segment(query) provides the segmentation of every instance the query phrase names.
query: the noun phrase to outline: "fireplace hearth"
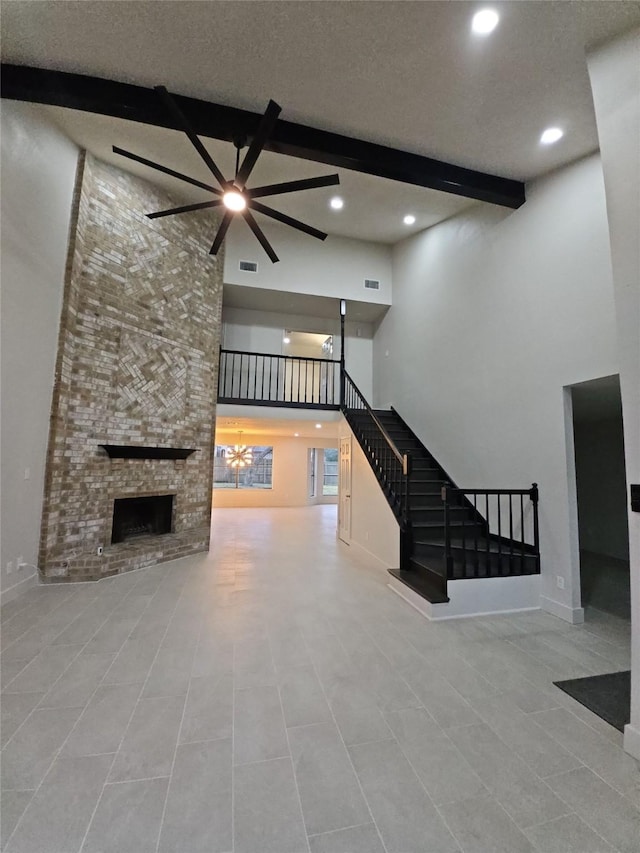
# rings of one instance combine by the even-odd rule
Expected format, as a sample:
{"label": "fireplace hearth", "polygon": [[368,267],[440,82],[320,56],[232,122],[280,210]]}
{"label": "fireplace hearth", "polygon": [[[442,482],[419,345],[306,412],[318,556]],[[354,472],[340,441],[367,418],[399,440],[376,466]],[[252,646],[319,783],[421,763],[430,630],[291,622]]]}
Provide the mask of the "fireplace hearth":
{"label": "fireplace hearth", "polygon": [[114,506],[111,542],[114,544],[142,536],[157,535],[171,533],[172,527],[173,494],[165,495],[115,499]]}

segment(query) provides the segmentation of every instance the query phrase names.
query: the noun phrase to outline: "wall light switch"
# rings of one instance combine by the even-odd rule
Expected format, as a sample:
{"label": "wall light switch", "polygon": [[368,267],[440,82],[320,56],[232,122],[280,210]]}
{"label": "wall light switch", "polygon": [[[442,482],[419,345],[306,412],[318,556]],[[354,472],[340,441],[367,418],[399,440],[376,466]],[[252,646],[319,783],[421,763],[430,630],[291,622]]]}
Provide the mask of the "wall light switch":
{"label": "wall light switch", "polygon": [[30,478],[30,467],[26,467],[24,470],[24,480],[29,480]]}
{"label": "wall light switch", "polygon": [[565,581],[564,577],[560,576],[557,576],[557,587],[560,589],[565,589]]}

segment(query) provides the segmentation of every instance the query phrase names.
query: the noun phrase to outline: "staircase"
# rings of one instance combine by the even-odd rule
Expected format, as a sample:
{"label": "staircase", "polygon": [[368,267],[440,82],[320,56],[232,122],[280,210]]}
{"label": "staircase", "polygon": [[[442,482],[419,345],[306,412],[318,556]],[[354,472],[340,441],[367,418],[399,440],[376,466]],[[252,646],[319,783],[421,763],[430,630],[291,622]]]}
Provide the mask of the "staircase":
{"label": "staircase", "polygon": [[[456,580],[505,577],[540,574],[537,502],[538,492],[536,484],[526,490],[487,489],[462,489],[455,486],[446,472],[394,409],[373,410],[346,371],[344,361],[344,337],[342,333],[341,359],[296,358],[282,355],[232,350],[220,350],[218,403],[226,403],[314,409],[341,410],[359,443],[399,524],[400,534],[399,569],[389,569],[391,574],[432,604],[449,602],[448,583]],[[345,316],[341,312],[342,330]]]}
{"label": "staircase", "polygon": [[[389,572],[431,603],[448,602],[447,585],[449,581],[471,578],[502,577],[540,573],[537,512],[537,486],[527,490],[468,490],[455,487],[446,472],[395,410],[372,410],[346,374],[343,413],[368,460],[400,526],[401,538],[400,567]],[[401,466],[406,474],[399,477]]]}

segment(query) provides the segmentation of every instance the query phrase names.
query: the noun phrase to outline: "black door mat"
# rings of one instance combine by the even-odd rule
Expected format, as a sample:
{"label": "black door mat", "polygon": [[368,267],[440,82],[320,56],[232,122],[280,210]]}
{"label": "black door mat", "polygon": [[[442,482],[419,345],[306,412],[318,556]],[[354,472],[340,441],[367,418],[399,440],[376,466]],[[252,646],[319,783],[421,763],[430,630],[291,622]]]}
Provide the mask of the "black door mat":
{"label": "black door mat", "polygon": [[630,721],[630,696],[631,688],[630,671],[623,671],[613,673],[556,682],[554,684],[591,711],[623,733],[624,726]]}

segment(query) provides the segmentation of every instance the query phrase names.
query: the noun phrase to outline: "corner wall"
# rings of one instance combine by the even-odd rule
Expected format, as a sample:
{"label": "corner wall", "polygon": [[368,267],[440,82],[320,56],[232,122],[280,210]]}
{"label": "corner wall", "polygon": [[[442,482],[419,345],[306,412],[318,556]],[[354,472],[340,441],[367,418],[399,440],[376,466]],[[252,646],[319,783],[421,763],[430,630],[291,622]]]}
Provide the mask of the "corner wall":
{"label": "corner wall", "polygon": [[[613,272],[623,413],[627,484],[640,484],[640,162],[639,150],[640,130],[640,30],[636,30],[600,49],[587,59],[592,88],[603,164]],[[631,722],[625,729],[625,749],[640,760],[640,513],[628,511],[631,595],[632,644]]]}
{"label": "corner wall", "polygon": [[[265,227],[265,232],[280,258],[278,263],[272,264],[246,225],[240,222],[232,223],[225,241],[224,283],[298,293],[390,305],[392,301],[392,279],[391,246],[330,235],[322,242],[270,220]],[[258,262],[258,273],[245,272],[239,269],[240,260]],[[364,278],[379,280],[381,288],[377,291],[364,288]]]}
{"label": "corner wall", "polygon": [[[2,405],[1,428],[2,454],[0,580],[3,601],[35,579],[37,561],[50,409],[55,367],[72,201],[78,157],[78,148],[55,128],[45,122],[26,104],[2,101],[1,134],[2,172],[1,337],[2,341],[1,364]],[[19,573],[14,571],[19,556],[29,565]],[[13,573],[7,574],[7,563],[12,563]]]}
{"label": "corner wall", "polygon": [[[525,488],[535,481],[540,486],[540,530],[542,557],[542,590],[545,606],[570,621],[581,620],[577,531],[570,509],[563,387],[618,372],[612,280],[602,169],[599,157],[591,156],[528,186],[528,202],[511,213],[483,204],[399,244],[394,251],[394,304],[380,323],[374,338],[374,399],[381,408],[393,404],[460,487]],[[558,575],[566,588],[557,587]]]}

